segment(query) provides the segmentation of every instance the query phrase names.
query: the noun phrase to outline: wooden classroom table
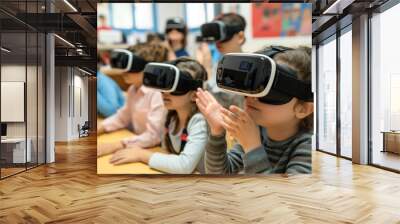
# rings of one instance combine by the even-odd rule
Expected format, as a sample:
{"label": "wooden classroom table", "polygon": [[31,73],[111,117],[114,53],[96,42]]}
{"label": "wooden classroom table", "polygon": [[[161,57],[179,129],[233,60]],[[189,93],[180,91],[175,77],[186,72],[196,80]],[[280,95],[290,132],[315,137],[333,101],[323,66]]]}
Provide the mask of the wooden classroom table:
{"label": "wooden classroom table", "polygon": [[[146,164],[139,162],[116,165],[109,163],[109,161],[113,154],[108,154],[110,155],[105,155],[97,158],[97,173],[100,174],[163,174],[163,172],[156,170],[151,168]],[[97,144],[117,142],[124,138],[135,135],[127,129],[123,129],[121,130],[109,133],[103,134],[97,137]],[[232,139],[227,134],[227,145],[229,150],[232,147],[234,143]],[[168,152],[158,147],[147,149],[156,152],[165,153],[167,154]],[[97,121],[98,125],[103,119],[98,117]]]}
{"label": "wooden classroom table", "polygon": [[[105,155],[97,158],[97,173],[100,174],[162,174],[162,172],[155,170],[151,168],[146,164],[139,162],[122,164],[120,165],[114,165],[108,162],[112,156],[112,154],[108,154],[110,155]],[[123,129],[121,130],[109,133],[103,134],[97,137],[97,144],[117,142],[124,138],[135,135],[127,129]],[[154,147],[154,148],[147,149],[156,152],[167,153],[159,147]],[[98,124],[103,119],[98,119]]]}

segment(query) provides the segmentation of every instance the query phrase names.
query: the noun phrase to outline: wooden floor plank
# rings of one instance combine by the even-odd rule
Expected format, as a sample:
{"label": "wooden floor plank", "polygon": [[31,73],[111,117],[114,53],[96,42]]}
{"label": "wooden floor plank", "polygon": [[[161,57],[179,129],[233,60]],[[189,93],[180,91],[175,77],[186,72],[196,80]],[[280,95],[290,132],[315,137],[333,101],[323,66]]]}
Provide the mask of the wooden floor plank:
{"label": "wooden floor plank", "polygon": [[56,144],[56,163],[42,166],[0,181],[0,223],[173,223],[400,223],[400,175],[373,167],[352,164],[350,161],[341,159],[319,152],[313,152],[313,174],[286,177],[281,175],[264,176],[212,177],[186,176],[182,177],[170,176],[160,176],[102,175],[96,175],[96,140],[94,136],[66,144]]}

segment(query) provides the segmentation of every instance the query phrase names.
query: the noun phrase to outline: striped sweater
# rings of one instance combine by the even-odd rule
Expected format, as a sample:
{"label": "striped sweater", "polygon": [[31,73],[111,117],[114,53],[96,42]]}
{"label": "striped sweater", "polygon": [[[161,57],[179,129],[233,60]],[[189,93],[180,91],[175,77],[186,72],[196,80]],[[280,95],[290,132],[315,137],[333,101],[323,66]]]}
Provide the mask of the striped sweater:
{"label": "striped sweater", "polygon": [[262,145],[259,147],[247,153],[246,154],[240,144],[235,144],[232,149],[227,151],[225,136],[212,136],[210,135],[206,146],[205,163],[206,169],[206,173],[211,174],[234,174],[238,173],[253,174],[261,173],[261,174],[284,173],[292,174],[305,173],[311,173],[311,133],[305,132],[300,132],[288,139],[283,141],[274,141],[268,138],[266,133],[266,129],[260,127],[262,136]]}

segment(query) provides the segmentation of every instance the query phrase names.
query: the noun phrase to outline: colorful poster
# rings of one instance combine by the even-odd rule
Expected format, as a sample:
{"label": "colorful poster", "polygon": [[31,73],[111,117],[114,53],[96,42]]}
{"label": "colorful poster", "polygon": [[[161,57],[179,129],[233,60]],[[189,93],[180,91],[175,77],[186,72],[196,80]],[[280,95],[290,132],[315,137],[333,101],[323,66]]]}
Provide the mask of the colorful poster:
{"label": "colorful poster", "polygon": [[312,25],[312,5],[308,3],[256,3],[252,5],[252,20],[253,36],[254,38],[273,37],[298,36],[307,35],[311,35]]}

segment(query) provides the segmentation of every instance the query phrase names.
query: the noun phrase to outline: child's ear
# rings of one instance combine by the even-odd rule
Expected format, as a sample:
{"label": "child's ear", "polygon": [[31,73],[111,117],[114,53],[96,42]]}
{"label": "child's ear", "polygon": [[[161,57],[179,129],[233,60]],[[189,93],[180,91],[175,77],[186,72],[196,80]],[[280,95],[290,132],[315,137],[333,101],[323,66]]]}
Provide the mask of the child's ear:
{"label": "child's ear", "polygon": [[196,91],[191,91],[190,95],[191,93],[191,101],[194,102],[196,101]]}
{"label": "child's ear", "polygon": [[295,104],[294,110],[296,118],[301,119],[303,119],[313,113],[314,108],[314,104],[311,102],[299,102]]}
{"label": "child's ear", "polygon": [[245,43],[245,36],[244,31],[240,31],[237,35],[238,35],[239,44],[242,45]]}

